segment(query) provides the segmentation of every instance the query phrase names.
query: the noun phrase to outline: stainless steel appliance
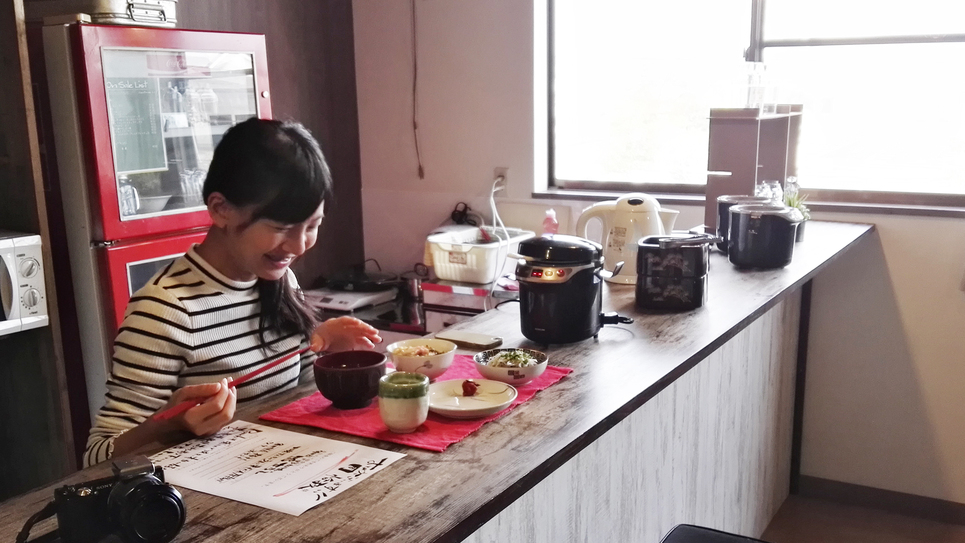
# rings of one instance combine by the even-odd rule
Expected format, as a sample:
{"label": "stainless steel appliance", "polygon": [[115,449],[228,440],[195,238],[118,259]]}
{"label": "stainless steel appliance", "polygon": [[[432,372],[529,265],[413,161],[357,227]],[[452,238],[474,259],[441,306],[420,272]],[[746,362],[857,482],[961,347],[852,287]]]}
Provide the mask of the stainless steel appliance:
{"label": "stainless steel appliance", "polygon": [[[599,244],[579,237],[563,235],[546,235],[520,242],[516,272],[519,288],[521,331],[530,340],[544,344],[572,343],[596,336],[603,324],[630,323],[632,319],[613,314],[602,315],[602,280],[611,273],[603,271],[603,247]],[[619,264],[612,273],[619,274]]]}
{"label": "stainless steel appliance", "polygon": [[133,25],[142,26],[175,27],[177,23],[176,10],[178,0],[29,0],[24,3],[25,15],[28,21],[37,21],[50,17],[78,14],[85,14],[94,24]]}

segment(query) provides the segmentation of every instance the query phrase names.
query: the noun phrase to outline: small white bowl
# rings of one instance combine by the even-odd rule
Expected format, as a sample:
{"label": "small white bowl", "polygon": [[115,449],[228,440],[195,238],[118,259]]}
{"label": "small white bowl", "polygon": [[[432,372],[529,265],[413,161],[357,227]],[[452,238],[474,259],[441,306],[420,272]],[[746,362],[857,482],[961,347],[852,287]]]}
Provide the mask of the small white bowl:
{"label": "small white bowl", "polygon": [[139,197],[139,206],[137,212],[142,214],[159,212],[163,210],[171,197],[171,195],[161,195],[161,196]]}
{"label": "small white bowl", "polygon": [[[548,354],[530,349],[501,348],[488,350],[475,354],[473,358],[478,372],[485,378],[518,386],[528,383],[542,374],[548,365]],[[524,351],[536,359],[537,364],[518,368],[489,366],[488,362],[499,353],[516,350]]]}
{"label": "small white bowl", "polygon": [[[416,338],[396,342],[389,345],[386,350],[397,371],[410,372],[424,374],[432,380],[443,374],[452,364],[457,346],[450,341],[432,338]],[[417,347],[425,346],[441,353],[422,356],[408,356],[397,354],[398,350],[403,347]]]}

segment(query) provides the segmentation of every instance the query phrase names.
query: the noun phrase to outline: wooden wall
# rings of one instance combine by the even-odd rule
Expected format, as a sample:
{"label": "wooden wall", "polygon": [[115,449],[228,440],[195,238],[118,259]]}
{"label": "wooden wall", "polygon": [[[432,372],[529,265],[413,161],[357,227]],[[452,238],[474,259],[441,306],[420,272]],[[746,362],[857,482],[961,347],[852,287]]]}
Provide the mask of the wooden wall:
{"label": "wooden wall", "polygon": [[[68,473],[76,467],[66,399],[62,352],[59,336],[59,324],[49,245],[45,243],[44,250],[50,326],[0,337],[0,484],[0,499],[12,496]],[[0,139],[0,229],[36,233],[49,240],[36,129],[33,123],[34,107],[28,64],[21,0],[0,0]]]}
{"label": "wooden wall", "polygon": [[311,286],[320,276],[363,262],[360,161],[355,77],[352,8],[350,0],[193,0],[178,4],[178,28],[260,33],[266,36],[273,117],[301,121],[318,139],[329,163],[335,182],[335,201],[328,205],[317,245],[294,266],[303,286]]}

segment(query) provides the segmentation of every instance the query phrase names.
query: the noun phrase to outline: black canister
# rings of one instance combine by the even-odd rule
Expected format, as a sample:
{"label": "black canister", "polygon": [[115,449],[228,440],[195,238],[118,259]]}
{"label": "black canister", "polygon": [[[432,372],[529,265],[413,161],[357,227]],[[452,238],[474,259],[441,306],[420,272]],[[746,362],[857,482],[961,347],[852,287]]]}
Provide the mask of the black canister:
{"label": "black canister", "polygon": [[803,214],[795,208],[777,204],[737,205],[729,209],[728,259],[735,265],[744,268],[760,268],[765,269],[782,268],[790,263],[793,255],[797,227],[803,220]]}
{"label": "black canister", "polygon": [[717,241],[717,237],[697,234],[673,234],[658,236],[648,236],[638,241],[637,262],[637,279],[635,295],[636,306],[640,309],[682,311],[694,309],[702,306],[706,300],[707,290],[707,275],[709,271],[709,245]]}
{"label": "black canister", "polygon": [[717,198],[717,236],[722,240],[716,244],[719,250],[727,254],[728,249],[729,215],[729,208],[735,205],[754,204],[765,204],[771,202],[770,198],[762,196],[740,195],[722,195]]}

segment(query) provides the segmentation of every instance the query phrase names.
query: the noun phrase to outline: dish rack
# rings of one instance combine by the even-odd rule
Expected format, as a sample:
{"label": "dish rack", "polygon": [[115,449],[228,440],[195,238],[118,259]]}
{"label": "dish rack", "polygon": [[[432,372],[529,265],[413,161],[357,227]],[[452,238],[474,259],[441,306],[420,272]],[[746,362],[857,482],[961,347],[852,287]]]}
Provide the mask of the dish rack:
{"label": "dish rack", "polygon": [[[433,267],[438,279],[481,284],[487,284],[508,273],[514,272],[516,261],[508,259],[508,254],[518,251],[519,242],[535,236],[535,232],[516,228],[506,228],[504,233],[502,228],[495,228],[488,226],[467,228],[432,234],[427,237],[426,264]],[[492,240],[486,241],[483,232]]]}

